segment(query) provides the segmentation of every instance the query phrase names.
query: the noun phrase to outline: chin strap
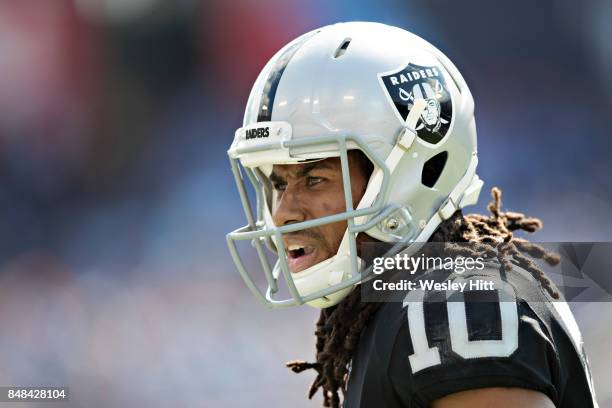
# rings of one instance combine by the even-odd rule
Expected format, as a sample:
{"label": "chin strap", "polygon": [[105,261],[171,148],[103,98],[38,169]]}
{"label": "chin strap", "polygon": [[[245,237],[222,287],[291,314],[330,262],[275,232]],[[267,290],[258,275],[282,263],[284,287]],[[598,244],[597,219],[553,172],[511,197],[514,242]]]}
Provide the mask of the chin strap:
{"label": "chin strap", "polygon": [[476,152],[473,152],[471,160],[466,172],[452,191],[429,220],[423,229],[414,240],[416,242],[424,242],[430,237],[441,222],[451,217],[457,210],[476,203],[483,185],[483,181],[475,173],[478,160]]}
{"label": "chin strap", "polygon": [[[416,125],[427,104],[424,99],[417,99],[414,104],[407,117],[403,128],[398,136],[397,141],[384,163],[392,175],[404,155],[410,148],[416,138]],[[374,173],[369,182],[365,192],[356,209],[360,209],[370,207],[379,193],[381,188],[384,172],[377,168]],[[365,216],[355,218],[355,224],[362,224],[366,218]]]}

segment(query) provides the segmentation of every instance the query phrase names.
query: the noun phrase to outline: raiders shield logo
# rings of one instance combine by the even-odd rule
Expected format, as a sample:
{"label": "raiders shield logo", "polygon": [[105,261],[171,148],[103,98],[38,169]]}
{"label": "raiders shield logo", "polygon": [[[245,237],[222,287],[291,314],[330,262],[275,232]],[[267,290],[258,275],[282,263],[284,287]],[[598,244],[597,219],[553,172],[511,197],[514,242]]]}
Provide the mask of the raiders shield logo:
{"label": "raiders shield logo", "polygon": [[437,66],[421,66],[410,63],[404,68],[398,71],[379,74],[383,87],[401,120],[405,121],[416,99],[425,99],[426,106],[416,125],[417,136],[427,142],[434,144],[439,142],[446,134],[450,125],[452,117],[452,101],[443,74]]}

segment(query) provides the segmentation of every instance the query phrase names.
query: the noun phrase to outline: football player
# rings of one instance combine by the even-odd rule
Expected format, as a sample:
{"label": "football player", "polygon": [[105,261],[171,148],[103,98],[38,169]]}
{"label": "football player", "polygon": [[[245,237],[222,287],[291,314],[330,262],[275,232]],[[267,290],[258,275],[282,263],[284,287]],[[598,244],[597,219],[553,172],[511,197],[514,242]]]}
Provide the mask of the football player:
{"label": "football player", "polygon": [[[247,104],[244,120],[228,152],[248,224],[226,236],[230,252],[248,287],[263,304],[273,308],[306,304],[322,309],[316,327],[316,362],[288,362],[294,372],[314,369],[317,374],[308,397],[322,389],[324,406],[340,407],[597,407],[579,330],[563,298],[533,259],[540,259],[554,265],[559,259],[537,246],[513,236],[515,230],[534,232],[542,226],[539,220],[501,210],[500,191],[494,188],[490,216],[462,214],[462,208],[476,203],[483,183],[476,174],[477,156],[473,98],[461,74],[448,58],[426,41],[402,29],[374,23],[355,22],[330,25],[303,35],[282,48],[265,66],[254,85]],[[476,249],[457,247],[457,243],[472,243],[489,255],[486,268],[477,274],[424,270],[418,274],[443,282],[466,281],[486,276],[498,284],[487,302],[476,302],[468,292],[412,291],[400,302],[366,302],[361,293],[372,275],[362,249],[371,242],[385,243],[386,255],[418,253],[426,242],[443,243],[446,253],[459,255]],[[239,253],[236,241],[250,241],[257,252],[268,287],[264,292]],[[251,183],[257,199],[251,203],[245,181]],[[279,299],[283,280],[289,295]],[[269,251],[277,257],[274,265],[269,264]]]}

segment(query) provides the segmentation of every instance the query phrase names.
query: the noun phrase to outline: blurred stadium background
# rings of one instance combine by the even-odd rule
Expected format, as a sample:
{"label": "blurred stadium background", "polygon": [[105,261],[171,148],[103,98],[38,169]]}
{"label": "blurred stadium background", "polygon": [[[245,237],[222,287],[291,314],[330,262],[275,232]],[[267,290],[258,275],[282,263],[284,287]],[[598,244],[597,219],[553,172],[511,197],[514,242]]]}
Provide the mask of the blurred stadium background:
{"label": "blurred stadium background", "polygon": [[[282,366],[286,360],[313,356],[315,310],[268,311],[256,303],[234,269],[225,247],[224,234],[244,222],[225,154],[241,118],[249,89],[260,68],[279,47],[303,32],[325,24],[351,20],[379,21],[408,29],[437,45],[458,65],[475,95],[481,157],[479,172],[488,191],[494,184],[503,188],[505,207],[543,218],[546,227],[535,239],[542,241],[612,241],[612,171],[609,122],[612,105],[612,2],[556,0],[499,2],[423,0],[258,1],[66,0],[44,1],[0,1],[0,385],[69,385],[72,406],[163,406],[186,407],[319,406],[304,397],[312,375],[293,375]],[[601,407],[612,408],[612,376],[609,372],[612,307],[607,303],[572,304],[585,338]],[[489,197],[485,192],[474,211],[484,211]]]}

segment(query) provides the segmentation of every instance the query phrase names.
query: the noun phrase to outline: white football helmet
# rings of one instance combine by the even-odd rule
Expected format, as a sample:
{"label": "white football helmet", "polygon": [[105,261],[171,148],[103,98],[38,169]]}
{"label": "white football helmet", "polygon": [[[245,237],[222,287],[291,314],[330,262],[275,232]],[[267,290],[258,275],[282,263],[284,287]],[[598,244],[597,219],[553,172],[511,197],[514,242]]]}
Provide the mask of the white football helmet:
{"label": "white football helmet", "polygon": [[[459,71],[438,49],[414,34],[398,28],[376,23],[350,22],[326,26],[303,35],[283,47],[265,66],[254,84],[247,103],[243,126],[237,130],[228,154],[249,224],[228,234],[227,241],[234,262],[249,288],[268,307],[284,307],[306,303],[322,308],[334,305],[347,295],[369,271],[364,269],[356,248],[356,235],[361,232],[381,241],[398,243],[395,247],[415,250],[428,240],[439,224],[458,209],[476,203],[483,182],[476,176],[477,156],[473,97]],[[274,225],[271,214],[271,189],[268,177],[274,164],[292,164],[330,157],[340,157],[342,165],[346,212],[283,226]],[[283,234],[327,224],[346,219],[348,226],[336,255],[301,272],[291,273],[282,241]],[[355,209],[352,203],[347,153],[351,149],[360,149],[375,165],[364,195]],[[236,241],[251,240],[257,252],[269,286],[265,293],[259,289],[238,252]],[[252,184],[256,194],[256,212],[252,209],[244,182],[244,174]],[[281,274],[286,282],[291,298],[276,299]],[[272,251],[277,259],[274,267],[270,267],[266,250]]]}

